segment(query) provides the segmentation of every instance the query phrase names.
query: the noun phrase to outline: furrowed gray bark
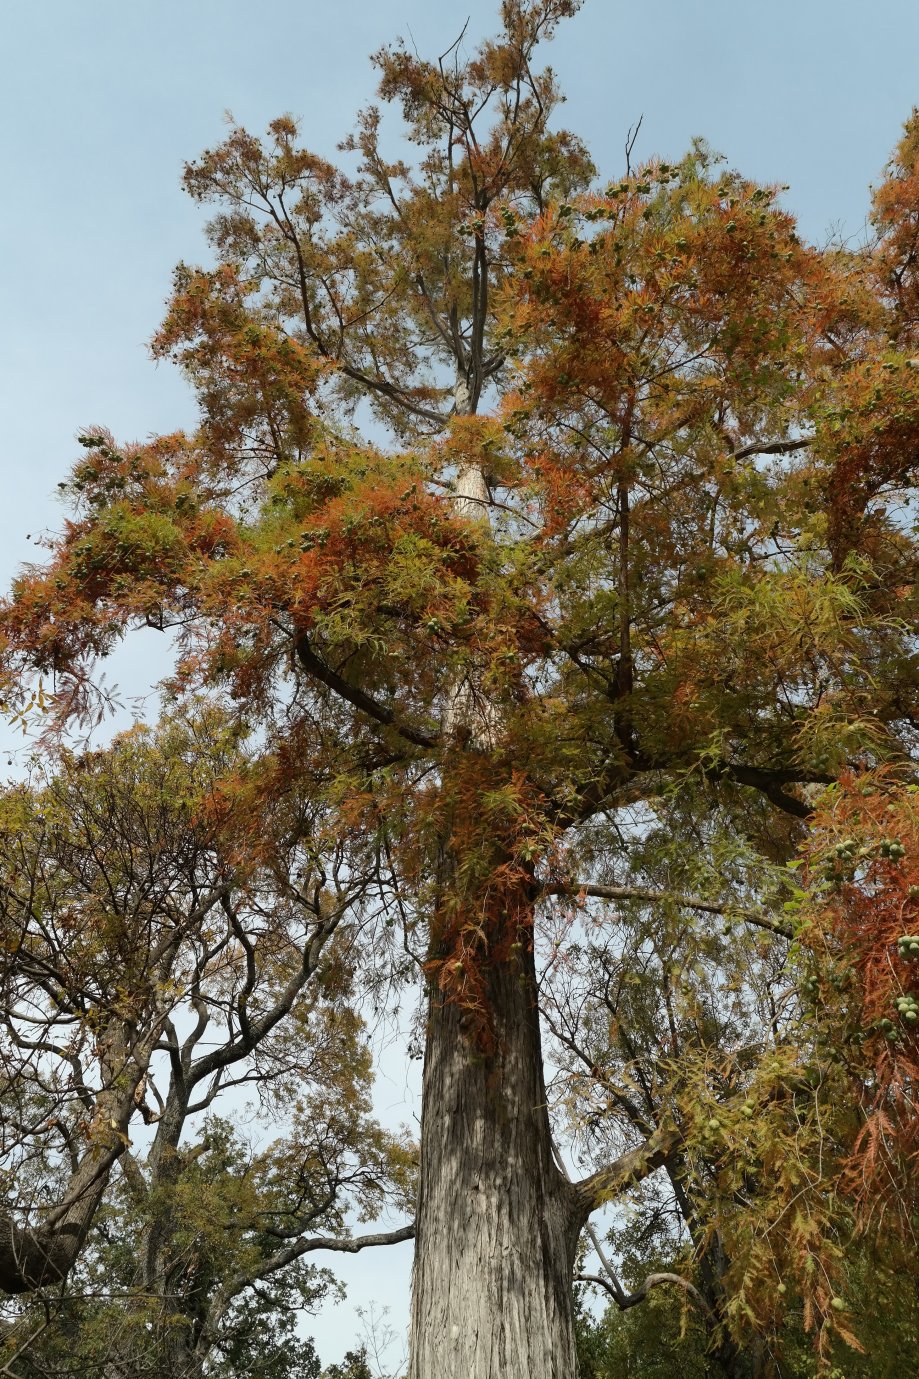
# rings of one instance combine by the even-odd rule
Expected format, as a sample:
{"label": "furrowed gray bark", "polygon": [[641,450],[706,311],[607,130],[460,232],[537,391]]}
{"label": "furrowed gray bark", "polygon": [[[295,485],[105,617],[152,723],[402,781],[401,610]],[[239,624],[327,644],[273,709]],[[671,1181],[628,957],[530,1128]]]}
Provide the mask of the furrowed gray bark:
{"label": "furrowed gray bark", "polygon": [[571,1282],[582,1208],[576,1191],[554,1167],[548,1119],[532,954],[519,949],[519,957],[492,969],[488,992],[494,1023],[495,1050],[485,1053],[468,1036],[462,1010],[438,996],[431,997],[425,1066],[409,1369],[408,1379],[570,1379],[576,1374]]}

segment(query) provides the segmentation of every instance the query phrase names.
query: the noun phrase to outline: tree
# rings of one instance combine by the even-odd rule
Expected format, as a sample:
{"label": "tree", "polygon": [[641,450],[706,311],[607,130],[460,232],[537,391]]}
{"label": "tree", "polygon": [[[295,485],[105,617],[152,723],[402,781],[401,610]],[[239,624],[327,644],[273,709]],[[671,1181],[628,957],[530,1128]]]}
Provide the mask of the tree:
{"label": "tree", "polygon": [[367,1364],[366,1352],[362,1349],[356,1352],[349,1351],[345,1356],[341,1365],[332,1365],[324,1374],[323,1379],[371,1379],[371,1373]]}
{"label": "tree", "polygon": [[[908,1362],[916,1347],[915,1274],[893,1255],[885,1259],[872,1249],[865,1253],[855,1248],[849,1264],[859,1311],[858,1330],[866,1352],[861,1355],[837,1339],[823,1365],[803,1324],[802,1300],[795,1296],[787,1303],[782,1324],[767,1338],[774,1371],[788,1379],[812,1379],[823,1373],[838,1379],[894,1379]],[[639,1374],[644,1379],[662,1379],[673,1371],[675,1359],[691,1379],[720,1379],[724,1371],[708,1347],[705,1328],[695,1310],[685,1305],[685,1296],[660,1288],[649,1294],[648,1304],[621,1312],[612,1302],[598,1318],[581,1305],[577,1313],[578,1353],[581,1379],[612,1379]],[[687,1260],[650,1253],[640,1247],[640,1230],[631,1230],[632,1246],[621,1240],[636,1282],[660,1267],[685,1267]]]}
{"label": "tree", "polygon": [[[701,145],[676,165],[656,161],[588,194],[592,165],[575,137],[554,131],[555,80],[533,68],[535,46],[578,7],[574,0],[504,0],[501,35],[466,58],[459,42],[432,64],[398,46],[377,54],[383,99],[401,105],[418,163],[386,160],[380,112],[364,112],[350,146],[360,165],[353,179],[300,147],[292,119],[275,120],[264,144],[240,128],[186,171],[188,190],[219,208],[211,227],[215,269],[181,268],[156,350],[181,362],[201,398],[200,430],[128,447],[93,429],[69,481],[76,512],[44,567],[21,577],[1,617],[9,699],[50,675],[60,722],[93,710],[94,666],[133,625],[173,629],[180,653],[170,693],[209,696],[267,745],[244,774],[220,782],[221,825],[252,843],[251,824],[304,792],[340,849],[341,869],[387,889],[393,926],[365,927],[355,968],[362,981],[420,972],[428,1001],[409,1379],[576,1372],[571,1282],[580,1231],[594,1210],[664,1167],[674,1184],[694,1175],[702,1263],[727,1238],[725,1266],[715,1277],[718,1334],[771,1325],[792,1279],[826,1355],[831,1331],[855,1339],[838,1282],[846,1257],[835,1188],[809,1164],[840,1162],[859,1119],[849,1063],[822,1072],[806,1115],[796,1100],[818,1043],[806,995],[810,892],[791,867],[823,787],[881,765],[908,778],[916,717],[914,539],[905,517],[916,454],[919,378],[912,364],[915,127],[878,199],[879,240],[862,254],[805,247],[771,191],[722,170]],[[538,967],[565,957],[564,920],[584,899],[607,903],[594,922],[626,926],[631,976],[655,985],[665,1020],[666,1064],[647,1039],[632,1061],[651,1068],[654,1117],[642,1106],[613,1155],[571,1184],[554,1159],[541,1047]],[[765,938],[754,1052],[677,961],[681,944],[729,982],[733,957],[700,926],[699,916],[732,915]],[[391,429],[393,447],[372,444],[353,427],[361,400]],[[801,996],[770,1010],[771,966],[802,982]],[[661,961],[645,963],[651,907]]]}
{"label": "tree", "polygon": [[[206,1372],[245,1375],[245,1355],[260,1367],[259,1333],[273,1337],[278,1355],[292,1352],[294,1317],[327,1293],[331,1279],[305,1263],[317,1251],[355,1250],[407,1237],[411,1229],[354,1237],[345,1225],[347,1213],[369,1221],[387,1203],[404,1207],[413,1172],[412,1146],[382,1131],[367,1113],[372,1064],[361,1021],[351,1004],[353,930],[368,914],[355,851],[346,881],[319,812],[291,791],[270,817],[249,813],[259,847],[248,847],[238,827],[228,840],[214,793],[230,774],[244,779],[249,755],[234,726],[206,709],[190,719],[167,717],[156,734],[136,728],[103,752],[63,753],[0,798],[4,1004],[2,1129],[7,1168],[5,1292],[36,1292],[5,1339],[39,1372],[84,1373],[93,1368],[188,1378]],[[271,1123],[284,1122],[287,1132],[258,1150],[215,1115],[231,1091],[255,1084]],[[117,1095],[126,1103],[119,1122],[103,1120]],[[75,1199],[81,1212],[79,1234],[71,1226]],[[127,1135],[132,1117],[148,1128]]]}

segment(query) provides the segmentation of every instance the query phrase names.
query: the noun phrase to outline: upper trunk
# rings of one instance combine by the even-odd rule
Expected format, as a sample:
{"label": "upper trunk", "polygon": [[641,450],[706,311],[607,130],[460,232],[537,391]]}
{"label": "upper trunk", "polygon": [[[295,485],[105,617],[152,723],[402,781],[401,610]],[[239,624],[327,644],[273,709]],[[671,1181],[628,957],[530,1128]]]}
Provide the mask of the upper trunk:
{"label": "upper trunk", "polygon": [[574,1191],[554,1167],[545,1095],[533,955],[517,948],[517,958],[496,965],[489,977],[488,993],[494,1024],[494,1052],[484,1053],[466,1036],[462,1009],[438,996],[431,999],[427,1036],[421,1140],[421,1163],[413,1286],[410,1379],[572,1379],[577,1373],[571,1291],[574,1256],[582,1215]]}

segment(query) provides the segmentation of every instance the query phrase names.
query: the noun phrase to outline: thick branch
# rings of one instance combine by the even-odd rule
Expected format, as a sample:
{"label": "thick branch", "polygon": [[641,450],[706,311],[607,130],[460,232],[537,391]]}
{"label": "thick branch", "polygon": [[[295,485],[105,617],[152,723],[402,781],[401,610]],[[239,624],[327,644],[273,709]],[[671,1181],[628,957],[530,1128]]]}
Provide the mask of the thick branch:
{"label": "thick branch", "polygon": [[9,1294],[19,1294],[61,1282],[71,1270],[79,1254],[107,1184],[112,1165],[119,1152],[113,1147],[99,1157],[86,1154],[72,1182],[63,1211],[53,1226],[44,1224],[35,1228],[19,1226],[9,1213],[0,1217],[0,1291]]}
{"label": "thick branch", "polygon": [[768,442],[754,442],[734,451],[729,458],[734,459],[742,459],[761,454],[763,455],[791,453],[809,447],[813,442],[813,438],[802,438],[795,440],[791,440]]}
{"label": "thick branch", "polygon": [[833,784],[835,777],[822,773],[813,773],[781,768],[763,768],[737,763],[718,763],[705,771],[713,780],[728,778],[761,791],[778,809],[801,819],[808,819],[813,811],[812,807],[787,792],[783,786],[799,783]]}
{"label": "thick branch", "polygon": [[[570,823],[583,821],[609,806],[616,790],[644,774],[688,769],[692,763],[683,758],[650,755],[633,749],[614,761],[610,761],[603,772],[581,791],[575,808],[568,802],[558,808],[555,819],[566,826]],[[837,778],[826,773],[797,768],[770,768],[724,761],[702,767],[705,776],[711,780],[732,780],[759,790],[779,809],[798,818],[807,819],[813,812],[813,807],[787,792],[783,787],[796,784],[832,784]]]}
{"label": "thick branch", "polygon": [[105,1124],[105,1141],[90,1146],[72,1175],[65,1194],[37,1227],[19,1226],[9,1211],[0,1215],[0,1292],[19,1294],[61,1282],[70,1272],[81,1250],[109,1181],[112,1167],[127,1146],[127,1128],[134,1106],[134,1093],[143,1073],[148,1053],[144,1049],[141,1063],[133,1069],[130,1084],[120,1091],[117,1101],[107,1093],[100,1097],[99,1113]]}
{"label": "thick branch", "polygon": [[681,1142],[682,1137],[674,1126],[661,1126],[641,1144],[581,1181],[573,1185],[582,1216],[585,1222],[591,1213],[630,1186],[639,1183],[663,1165]]}
{"label": "thick branch", "polygon": [[248,1287],[276,1273],[307,1253],[329,1251],[355,1254],[367,1248],[397,1244],[414,1238],[416,1226],[413,1222],[395,1230],[348,1238],[317,1236],[301,1236],[250,1270],[234,1275],[224,1284],[214,1302],[209,1315],[207,1330],[212,1335],[234,1297]]}
{"label": "thick branch", "polygon": [[300,1237],[278,1252],[259,1267],[257,1277],[264,1278],[276,1272],[304,1254],[321,1251],[357,1253],[367,1248],[396,1244],[415,1238],[415,1224],[411,1223],[394,1230],[350,1238],[316,1236]]}
{"label": "thick branch", "polygon": [[155,1025],[144,1040],[132,1047],[125,1028],[117,1022],[102,1037],[103,1051],[101,1060],[107,1084],[96,1097],[93,1133],[95,1138],[79,1161],[59,1202],[47,1210],[38,1226],[20,1226],[8,1210],[0,1214],[0,1291],[15,1295],[60,1282],[68,1275],[78,1257],[106,1189],[113,1166],[129,1144],[127,1130],[159,1031]]}
{"label": "thick branch", "polygon": [[390,728],[407,741],[417,746],[432,748],[438,745],[439,739],[437,735],[428,734],[398,722],[393,711],[341,677],[313,651],[305,637],[299,637],[295,644],[296,654],[303,668],[339,696],[378,722]]}

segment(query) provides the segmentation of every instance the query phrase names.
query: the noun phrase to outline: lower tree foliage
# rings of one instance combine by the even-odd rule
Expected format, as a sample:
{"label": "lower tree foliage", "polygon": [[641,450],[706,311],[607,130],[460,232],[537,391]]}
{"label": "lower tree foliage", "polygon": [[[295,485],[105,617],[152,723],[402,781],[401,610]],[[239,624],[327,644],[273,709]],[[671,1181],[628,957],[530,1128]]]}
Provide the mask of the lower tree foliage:
{"label": "lower tree foliage", "polygon": [[359,1351],[349,1351],[345,1356],[341,1364],[332,1364],[323,1374],[323,1379],[374,1379],[367,1363],[366,1352],[363,1348]]}
{"label": "lower tree foliage", "polygon": [[744,1348],[736,1354],[725,1348],[704,1306],[685,1288],[673,1286],[677,1279],[694,1282],[704,1297],[707,1272],[671,1202],[650,1193],[630,1204],[629,1223],[611,1232],[606,1248],[618,1260],[626,1285],[637,1290],[647,1278],[669,1278],[670,1282],[651,1289],[642,1305],[622,1310],[610,1302],[600,1311],[604,1295],[594,1284],[580,1293],[577,1312],[578,1351],[581,1379],[608,1379],[619,1375],[665,1376],[679,1363],[680,1371],[704,1379],[775,1374],[791,1379],[811,1379],[824,1374],[840,1379],[894,1379],[911,1361],[919,1336],[914,1251],[891,1232],[872,1239],[853,1229],[845,1238],[845,1261],[838,1283],[844,1293],[847,1322],[859,1340],[855,1351],[841,1336],[829,1342],[823,1354],[815,1354],[807,1313],[807,1297],[790,1283],[779,1285],[781,1309],[768,1327],[747,1328]]}
{"label": "lower tree foliage", "polygon": [[[812,1379],[823,1373],[834,1379],[896,1379],[913,1361],[919,1339],[914,1270],[910,1260],[894,1251],[886,1261],[880,1261],[875,1253],[855,1247],[849,1259],[848,1289],[865,1353],[859,1353],[838,1342],[825,1359],[815,1357],[810,1336],[805,1328],[800,1297],[790,1299],[782,1324],[758,1345],[751,1343],[747,1373],[772,1372],[789,1379]],[[649,1294],[647,1304],[622,1312],[611,1303],[600,1314],[582,1295],[576,1311],[579,1373],[583,1379],[668,1379],[676,1367],[690,1379],[723,1379],[727,1372],[711,1349],[709,1335],[697,1312],[672,1290],[658,1289]],[[692,1266],[686,1256],[639,1255],[625,1247],[627,1266],[637,1280],[656,1270],[677,1268],[691,1276]]]}
{"label": "lower tree foliage", "polygon": [[[775,192],[726,169],[703,143],[600,186],[583,145],[553,123],[561,92],[533,56],[578,0],[503,0],[498,38],[427,62],[401,43],[376,54],[382,103],[400,108],[416,163],[387,159],[380,108],[363,111],[338,168],[311,153],[286,115],[261,140],[239,127],[185,170],[189,193],[214,207],[211,268],[182,266],[154,350],[181,366],[200,400],[197,429],[126,445],[93,426],[63,489],[72,514],[0,607],[0,670],[8,713],[40,715],[43,745],[30,778],[0,800],[4,1209],[0,1232],[0,1284],[11,1297],[10,1365],[65,1347],[119,1372],[255,1374],[258,1335],[279,1365],[316,1366],[291,1319],[334,1285],[306,1257],[415,1239],[409,1379],[570,1379],[577,1370],[649,1376],[662,1366],[731,1378],[872,1373],[913,1344],[919,1064],[919,837],[917,818],[916,468],[919,457],[919,117],[913,115],[873,203],[871,242],[857,249],[805,245]],[[104,713],[99,663],[137,630],[171,633],[177,661],[163,684],[163,722],[95,752],[65,749],[68,733]],[[368,1025],[410,1000],[425,1061],[420,1144],[386,1132],[371,1117]],[[226,1092],[247,1085],[259,1099],[258,1135],[227,1129]],[[612,1297],[618,1311],[595,1323],[572,1303],[575,1274]],[[590,1218],[612,1205],[620,1231],[607,1252]],[[361,435],[362,402],[388,431]]]}

